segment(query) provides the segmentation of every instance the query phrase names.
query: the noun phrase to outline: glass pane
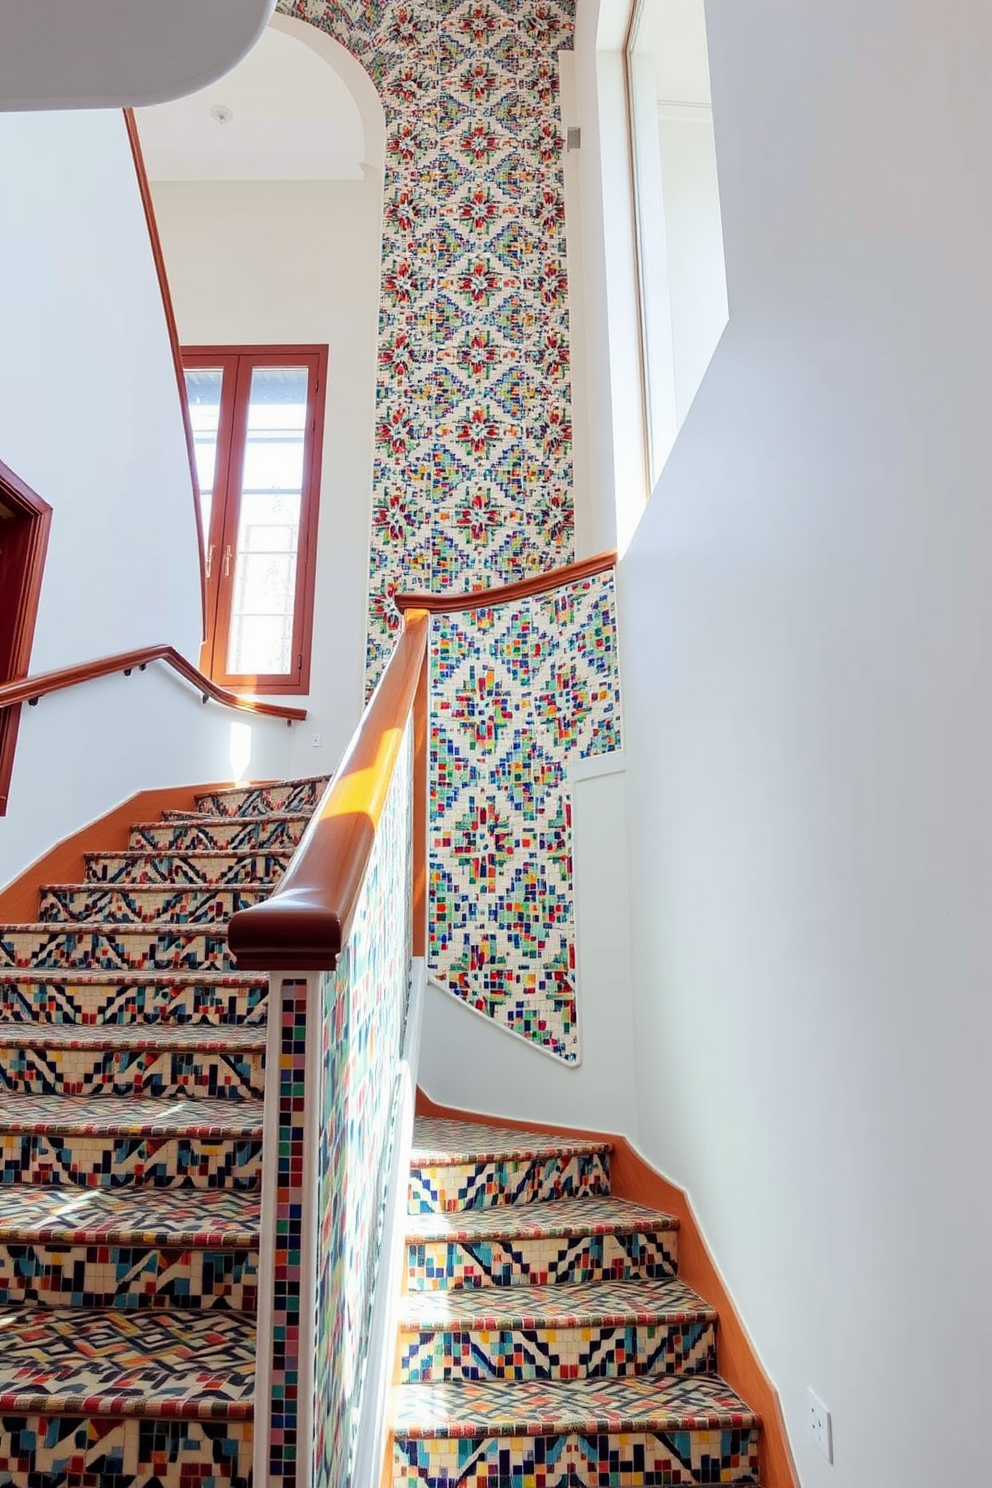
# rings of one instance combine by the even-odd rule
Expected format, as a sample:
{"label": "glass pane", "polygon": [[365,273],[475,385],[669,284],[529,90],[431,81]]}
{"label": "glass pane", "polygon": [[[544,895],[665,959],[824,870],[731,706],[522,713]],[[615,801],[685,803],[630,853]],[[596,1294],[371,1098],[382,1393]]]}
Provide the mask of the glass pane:
{"label": "glass pane", "polygon": [[229,674],[284,674],[293,670],[292,639],[307,410],[308,373],[305,367],[255,367],[252,375],[236,553],[227,668]]}
{"label": "glass pane", "polygon": [[201,503],[201,513],[205,543],[209,541],[209,537],[223,373],[222,369],[188,369],[184,371],[187,398],[194,441],[194,448]]}

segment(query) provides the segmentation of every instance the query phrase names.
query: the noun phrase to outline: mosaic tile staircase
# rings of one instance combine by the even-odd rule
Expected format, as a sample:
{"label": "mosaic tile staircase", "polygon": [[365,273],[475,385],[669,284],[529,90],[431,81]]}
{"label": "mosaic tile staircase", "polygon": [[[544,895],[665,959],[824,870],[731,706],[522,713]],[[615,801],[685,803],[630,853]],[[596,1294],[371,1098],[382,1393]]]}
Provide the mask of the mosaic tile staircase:
{"label": "mosaic tile staircase", "polygon": [[393,1483],[399,1488],[640,1488],[644,1485],[757,1484],[759,1419],[716,1373],[716,1314],[677,1277],[678,1221],[611,1195],[609,1144],[430,1118],[416,1119],[407,1227],[407,1293],[401,1305],[398,1379],[393,1412]]}
{"label": "mosaic tile staircase", "polygon": [[42,886],[37,923],[0,928],[0,1488],[249,1488],[251,1472],[266,977],[235,973],[225,938],[228,915],[265,895],[280,876],[327,781],[315,779],[202,795],[194,813],[165,812],[160,822],[133,825],[128,851],[86,855],[86,883]]}

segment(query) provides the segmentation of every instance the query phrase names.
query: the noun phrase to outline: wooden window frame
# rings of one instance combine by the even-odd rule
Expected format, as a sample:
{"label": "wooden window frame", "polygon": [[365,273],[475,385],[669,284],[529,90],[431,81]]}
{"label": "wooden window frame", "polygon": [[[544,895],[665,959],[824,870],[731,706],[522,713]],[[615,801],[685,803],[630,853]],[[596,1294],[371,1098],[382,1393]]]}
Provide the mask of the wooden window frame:
{"label": "wooden window frame", "polygon": [[[207,603],[207,628],[199,666],[216,684],[232,690],[275,695],[308,694],[310,683],[319,502],[328,352],[327,345],[283,345],[191,346],[182,348],[183,370],[223,368],[223,375],[209,532],[203,532]],[[297,560],[292,651],[294,667],[286,674],[246,674],[227,671],[234,564],[226,574],[222,557],[227,547],[236,551],[251,375],[256,366],[304,366],[308,368],[308,405],[312,397],[304,443],[303,480]]]}
{"label": "wooden window frame", "polygon": [[[13,524],[0,545],[0,681],[20,681],[28,675],[53,509],[0,460],[0,500],[14,514],[1,525]],[[0,816],[6,814],[20,719],[21,703],[0,709]]]}

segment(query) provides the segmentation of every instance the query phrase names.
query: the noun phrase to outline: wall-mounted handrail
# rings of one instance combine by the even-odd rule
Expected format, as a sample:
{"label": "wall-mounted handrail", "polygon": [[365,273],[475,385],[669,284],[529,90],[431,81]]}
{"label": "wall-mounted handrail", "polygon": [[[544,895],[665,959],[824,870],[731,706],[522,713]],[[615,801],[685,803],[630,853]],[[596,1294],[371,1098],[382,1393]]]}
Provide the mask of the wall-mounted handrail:
{"label": "wall-mounted handrail", "polygon": [[403,632],[323,801],[310,821],[291,864],[273,894],[262,903],[235,913],[228,924],[228,942],[240,969],[288,971],[331,970],[347,939],[404,731],[414,705],[426,659],[428,616],[424,609],[408,611]]}
{"label": "wall-mounted handrail", "polygon": [[303,720],[308,716],[305,709],[268,703],[228,691],[218,686],[170,645],[161,644],[139,648],[25,678],[0,684],[0,709],[24,702],[32,703],[47,694],[122,671],[126,673],[158,660],[164,661],[199,691],[205,703],[209,698],[225,706],[241,710],[285,719],[289,722]]}
{"label": "wall-mounted handrail", "polygon": [[180,341],[151,192],[146,170],[134,110],[126,107],[123,114],[149,237],[151,250],[159,286],[176,379],[181,413],[183,421],[192,490],[200,576],[202,637],[205,642],[208,632],[207,595],[205,563],[205,544],[194,438],[186,388]]}
{"label": "wall-mounted handrail", "polygon": [[401,612],[423,609],[431,613],[451,613],[495,606],[530,596],[550,592],[565,585],[608,571],[617,564],[617,552],[611,550],[503,585],[477,589],[472,591],[434,593],[404,592],[394,595],[394,603]]}

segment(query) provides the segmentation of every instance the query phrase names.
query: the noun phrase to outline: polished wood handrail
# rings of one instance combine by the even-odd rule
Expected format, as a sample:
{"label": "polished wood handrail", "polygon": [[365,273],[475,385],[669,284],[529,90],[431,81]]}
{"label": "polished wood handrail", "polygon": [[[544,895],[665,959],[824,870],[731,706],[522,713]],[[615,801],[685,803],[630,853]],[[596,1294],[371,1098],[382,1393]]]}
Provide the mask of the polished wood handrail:
{"label": "polished wood handrail", "polygon": [[119,672],[127,673],[158,660],[164,661],[200,692],[204,701],[211,699],[227,707],[285,719],[289,722],[307,719],[307,710],[273,704],[228,691],[218,686],[170,645],[161,644],[139,648],[14,681],[0,684],[0,709],[24,702],[31,703],[48,694]]}
{"label": "polished wood handrail", "polygon": [[268,900],[233,914],[228,927],[228,942],[240,969],[288,971],[332,970],[351,929],[371,851],[407,723],[417,695],[426,661],[428,615],[423,610],[407,612],[404,630],[329,789],[307,828],[290,866]]}
{"label": "polished wood handrail", "polygon": [[150,186],[145,166],[134,109],[124,108],[123,114],[161,296],[175,374],[186,443],[194,508],[194,518],[198,552],[200,580],[202,639],[206,640],[208,632],[207,589],[205,562],[205,545],[194,437],[187,395],[181,348]]}
{"label": "polished wood handrail", "polygon": [[396,593],[393,601],[401,612],[420,609],[433,613],[463,612],[474,609],[491,607],[534,595],[548,593],[566,584],[579,581],[616,567],[617,551],[609,550],[566,565],[502,585],[465,592],[424,593],[416,592]]}

